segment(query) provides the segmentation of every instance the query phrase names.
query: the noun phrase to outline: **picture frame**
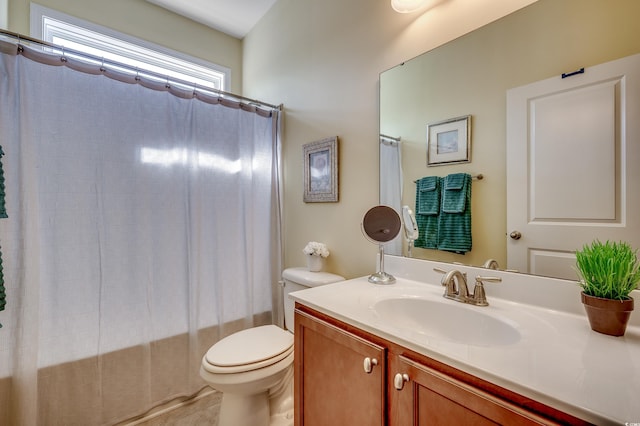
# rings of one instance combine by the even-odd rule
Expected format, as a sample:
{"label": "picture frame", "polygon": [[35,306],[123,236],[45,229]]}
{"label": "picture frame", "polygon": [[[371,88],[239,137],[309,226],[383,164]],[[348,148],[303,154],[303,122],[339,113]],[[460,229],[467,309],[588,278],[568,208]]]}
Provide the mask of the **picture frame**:
{"label": "picture frame", "polygon": [[470,162],[471,160],[471,115],[467,115],[446,120],[428,124],[427,135],[427,166],[437,166]]}
{"label": "picture frame", "polygon": [[319,202],[338,202],[338,137],[334,136],[303,145],[304,183],[304,190],[303,201],[306,203]]}

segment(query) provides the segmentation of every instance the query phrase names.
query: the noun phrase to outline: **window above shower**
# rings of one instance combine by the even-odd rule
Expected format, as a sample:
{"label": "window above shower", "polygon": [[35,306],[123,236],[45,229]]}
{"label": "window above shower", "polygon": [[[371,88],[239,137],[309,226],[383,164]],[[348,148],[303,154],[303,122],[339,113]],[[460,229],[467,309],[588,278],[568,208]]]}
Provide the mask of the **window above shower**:
{"label": "window above shower", "polygon": [[120,33],[36,4],[31,2],[31,36],[44,41],[110,61],[121,63],[144,72],[150,72],[156,75],[166,76],[171,79],[187,82],[197,87],[228,91],[231,69],[215,64]]}

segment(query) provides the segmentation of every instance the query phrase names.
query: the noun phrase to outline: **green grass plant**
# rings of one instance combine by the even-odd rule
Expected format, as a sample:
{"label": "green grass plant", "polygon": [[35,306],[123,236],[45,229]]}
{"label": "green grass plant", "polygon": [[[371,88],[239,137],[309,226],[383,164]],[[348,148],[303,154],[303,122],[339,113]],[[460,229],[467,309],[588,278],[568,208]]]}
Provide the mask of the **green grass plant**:
{"label": "green grass plant", "polygon": [[576,252],[576,268],[580,278],[580,285],[585,294],[592,296],[609,299],[624,300],[628,298],[631,291],[637,288],[640,281],[640,263],[637,257],[637,250],[633,250],[627,242],[601,242],[596,240]]}

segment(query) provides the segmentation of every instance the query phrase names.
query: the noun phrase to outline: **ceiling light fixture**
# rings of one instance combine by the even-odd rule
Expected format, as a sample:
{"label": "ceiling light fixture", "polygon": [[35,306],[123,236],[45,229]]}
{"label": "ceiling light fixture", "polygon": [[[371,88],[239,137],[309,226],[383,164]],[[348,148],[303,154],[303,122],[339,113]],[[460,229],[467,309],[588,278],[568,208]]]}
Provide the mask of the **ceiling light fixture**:
{"label": "ceiling light fixture", "polygon": [[427,0],[391,0],[391,5],[393,9],[397,12],[402,13],[409,13],[414,12],[424,7],[429,1]]}

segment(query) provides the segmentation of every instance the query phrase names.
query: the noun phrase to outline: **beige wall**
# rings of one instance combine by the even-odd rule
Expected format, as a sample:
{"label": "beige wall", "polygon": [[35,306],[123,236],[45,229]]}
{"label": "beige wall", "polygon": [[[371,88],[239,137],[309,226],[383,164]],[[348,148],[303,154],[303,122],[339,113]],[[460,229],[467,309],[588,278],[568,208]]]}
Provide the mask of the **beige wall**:
{"label": "beige wall", "polygon": [[[245,95],[273,103],[284,103],[286,112],[284,126],[285,266],[304,265],[303,247],[309,240],[324,241],[332,252],[327,266],[330,270],[350,278],[374,272],[377,248],[365,240],[360,231],[360,222],[366,211],[378,203],[378,81],[380,72],[528,4],[533,0],[448,0],[422,14],[397,14],[391,8],[388,0],[279,0],[267,15],[244,40],[244,85]],[[340,199],[339,203],[305,204],[302,200],[302,144],[333,135],[340,137]]]}
{"label": "beige wall", "polygon": [[[51,9],[154,43],[232,69],[231,92],[242,93],[242,41],[175,14],[143,0],[40,0],[36,3]],[[8,0],[9,31],[30,35],[30,0]]]}

